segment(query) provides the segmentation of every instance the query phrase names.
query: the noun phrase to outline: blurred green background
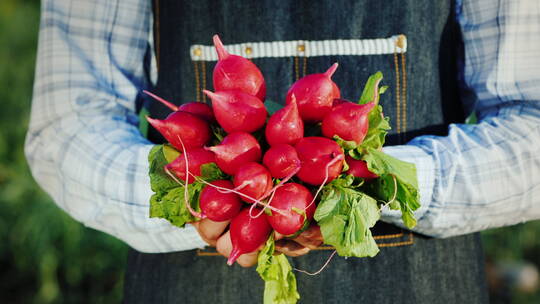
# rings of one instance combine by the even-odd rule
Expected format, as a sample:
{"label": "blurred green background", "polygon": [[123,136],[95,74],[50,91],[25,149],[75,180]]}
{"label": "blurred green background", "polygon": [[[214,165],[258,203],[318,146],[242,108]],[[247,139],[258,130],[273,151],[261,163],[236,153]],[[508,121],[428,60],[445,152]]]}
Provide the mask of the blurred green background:
{"label": "blurred green background", "polygon": [[[0,303],[119,303],[122,298],[123,276],[127,246],[114,238],[83,226],[73,220],[56,206],[32,179],[23,154],[23,144],[29,116],[39,21],[39,1],[0,0],[0,133]],[[483,237],[486,250],[488,276],[492,289],[492,303],[540,303],[540,293],[536,276],[540,265],[540,221],[484,232]]]}

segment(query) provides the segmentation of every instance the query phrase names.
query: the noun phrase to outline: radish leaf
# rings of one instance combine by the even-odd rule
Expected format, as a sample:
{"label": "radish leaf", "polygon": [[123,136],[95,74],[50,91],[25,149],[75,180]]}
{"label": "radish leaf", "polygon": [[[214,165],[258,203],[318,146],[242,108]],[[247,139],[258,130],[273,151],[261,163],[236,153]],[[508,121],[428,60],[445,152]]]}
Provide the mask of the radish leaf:
{"label": "radish leaf", "polygon": [[361,96],[358,103],[361,104],[366,104],[373,101],[378,104],[379,99],[380,95],[386,91],[387,87],[383,87],[379,90],[378,86],[380,82],[383,78],[383,73],[379,71],[369,77],[365,85]]}
{"label": "radish leaf", "polygon": [[359,146],[355,141],[346,141],[338,137],[334,136],[334,140],[341,146],[348,155],[355,159],[359,160],[368,148],[379,149],[384,145],[386,136],[391,127],[390,128],[389,118],[384,116],[382,107],[378,104],[381,94],[387,90],[388,86],[383,86],[379,88],[379,84],[383,77],[382,72],[377,72],[369,77],[366,83],[358,103],[361,104],[366,104],[370,102],[375,102],[376,106],[368,113],[369,127],[365,137]]}
{"label": "radish leaf", "polygon": [[383,116],[382,106],[378,105],[370,112],[368,117],[369,121],[369,128],[367,133],[362,143],[356,150],[364,152],[367,148],[379,149],[383,146],[385,142],[385,138],[388,132],[391,128],[389,122],[389,118]]}
{"label": "radish leaf", "polygon": [[351,256],[358,257],[375,256],[379,250],[370,230],[380,218],[379,208],[376,200],[366,194],[359,191],[353,187],[354,177],[349,175],[344,178],[337,179],[324,187],[322,196],[314,217],[320,227],[325,243],[334,246],[340,256]]}
{"label": "radish leaf", "polygon": [[265,281],[264,300],[264,304],[276,303],[287,304],[292,303],[296,303],[300,296],[297,290],[297,286],[296,279],[289,262],[286,256],[283,254],[274,255],[275,249],[273,236],[271,235],[268,239],[265,246],[259,253],[257,271],[261,277]]}
{"label": "radish leaf", "polygon": [[219,125],[215,124],[212,124],[210,125],[213,136],[213,138],[212,140],[214,145],[221,143],[221,142],[227,134]]}
{"label": "radish leaf", "polygon": [[[184,196],[184,186],[179,184],[166,174],[163,167],[169,163],[168,159],[174,158],[179,153],[168,145],[157,145],[151,149],[148,159],[149,161],[149,173],[151,185],[151,189],[155,192],[150,199],[150,217],[164,218],[176,226],[180,227],[184,227],[186,223],[200,220],[193,216],[186,207]],[[225,177],[224,173],[213,163],[201,165],[202,178],[207,181],[211,181]],[[199,182],[195,182],[188,185],[188,199],[193,209],[199,212],[199,196],[204,184]]]}
{"label": "radish leaf", "polygon": [[144,107],[142,107],[142,108],[138,115],[139,121],[139,123],[138,128],[141,134],[144,138],[148,138],[148,130],[149,124],[147,120],[146,121],[146,116],[148,116],[150,114],[148,110]]}
{"label": "radish leaf", "polygon": [[[370,171],[381,177],[369,186],[378,197],[376,198],[386,201],[391,201],[395,193],[395,200],[397,200],[402,213],[402,219],[405,225],[409,228],[415,227],[416,223],[413,212],[420,207],[420,199],[415,164],[404,162],[377,150],[369,148],[368,153],[364,155],[362,159],[367,162]],[[396,180],[394,183],[394,176]]]}
{"label": "radish leaf", "polygon": [[168,190],[172,188],[178,187],[178,184],[171,179],[164,171],[164,166],[169,163],[166,158],[164,152],[164,145],[155,145],[151,150],[148,157],[149,165],[149,173],[152,191],[159,193]]}
{"label": "radish leaf", "polygon": [[162,150],[166,161],[169,163],[173,162],[180,154],[180,152],[170,145],[166,144],[162,146],[164,147],[163,148]]}
{"label": "radish leaf", "polygon": [[[167,220],[172,224],[179,227],[184,227],[186,223],[200,220],[193,216],[186,207],[184,199],[184,187],[178,187],[168,191],[165,195],[159,194],[155,194],[151,197],[150,206],[150,217],[154,217],[163,218]],[[189,199],[188,200],[191,204],[192,208],[198,212],[200,212],[198,197],[205,184],[196,182],[189,185],[188,190]]]}
{"label": "radish leaf", "polygon": [[379,105],[374,108],[368,115],[369,123],[369,128],[364,139],[359,146],[355,141],[346,141],[335,134],[333,139],[341,146],[348,155],[355,159],[359,160],[368,148],[379,149],[384,145],[386,136],[391,127],[390,126],[388,117],[383,117],[382,112],[382,107]]}
{"label": "radish leaf", "polygon": [[224,179],[226,178],[226,174],[220,169],[219,168],[216,163],[212,162],[213,163],[208,163],[201,165],[200,169],[201,171],[201,178],[205,180],[206,181],[213,181],[217,180]]}

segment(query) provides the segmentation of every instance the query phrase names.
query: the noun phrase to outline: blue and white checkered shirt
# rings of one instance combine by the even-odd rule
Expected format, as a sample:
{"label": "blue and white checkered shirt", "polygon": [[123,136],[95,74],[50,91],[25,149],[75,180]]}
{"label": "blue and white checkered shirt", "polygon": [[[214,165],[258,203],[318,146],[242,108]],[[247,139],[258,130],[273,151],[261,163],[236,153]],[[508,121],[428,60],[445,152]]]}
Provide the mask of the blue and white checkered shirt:
{"label": "blue and white checkered shirt", "polygon": [[[152,193],[149,185],[147,156],[152,145],[140,135],[134,101],[137,94],[147,83],[143,63],[151,35],[151,9],[149,0],[109,0],[105,1],[73,0],[43,0],[42,14],[31,121],[26,142],[26,154],[35,178],[61,208],[86,225],[113,235],[142,252],[164,252],[193,249],[205,245],[193,228],[179,229],[160,219],[149,219],[149,198]],[[475,103],[465,105],[468,110],[475,111],[480,118],[478,125],[453,124],[447,137],[421,136],[404,145],[385,148],[386,152],[404,160],[414,162],[417,166],[423,207],[416,213],[419,219],[416,231],[438,237],[446,237],[540,218],[540,68],[540,2],[536,0],[495,1],[487,0],[465,0],[457,5],[465,48],[464,80],[477,96]],[[384,220],[400,224],[399,215],[386,210],[383,215]]]}

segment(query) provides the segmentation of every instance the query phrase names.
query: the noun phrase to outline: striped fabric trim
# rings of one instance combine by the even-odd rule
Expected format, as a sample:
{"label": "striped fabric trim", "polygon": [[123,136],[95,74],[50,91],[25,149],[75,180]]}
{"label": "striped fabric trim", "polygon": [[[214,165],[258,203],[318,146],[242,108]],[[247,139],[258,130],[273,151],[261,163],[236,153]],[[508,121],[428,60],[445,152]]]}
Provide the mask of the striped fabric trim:
{"label": "striped fabric trim", "polygon": [[[296,57],[294,56],[308,57],[342,55],[350,55],[354,56],[369,55],[377,55],[399,53],[405,53],[407,48],[407,40],[405,35],[396,35],[388,38],[374,39],[360,39],[309,41],[300,40],[288,41],[258,42],[251,42],[238,44],[224,45],[230,53],[244,56],[248,58]],[[192,61],[217,61],[217,55],[213,46],[201,45],[192,45],[190,51]]]}

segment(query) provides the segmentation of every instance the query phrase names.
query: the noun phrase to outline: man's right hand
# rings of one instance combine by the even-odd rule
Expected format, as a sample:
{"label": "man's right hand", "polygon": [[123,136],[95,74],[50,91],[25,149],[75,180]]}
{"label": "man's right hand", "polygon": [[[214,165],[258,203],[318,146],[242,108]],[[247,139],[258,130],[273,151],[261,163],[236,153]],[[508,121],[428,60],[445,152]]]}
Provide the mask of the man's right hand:
{"label": "man's right hand", "polygon": [[[215,222],[208,219],[203,219],[199,221],[192,223],[199,233],[202,239],[217,250],[220,254],[227,258],[232,250],[232,245],[229,230],[225,231],[231,221]],[[276,251],[295,257],[307,254],[310,250],[319,246],[322,242],[322,238],[319,227],[314,223],[310,228],[302,233],[293,240],[287,239],[283,239],[283,236],[276,233],[274,237],[276,241]],[[258,251],[265,245],[263,244],[259,249],[253,252],[241,255],[237,260],[238,264],[244,267],[249,267],[253,266],[257,263]]]}
{"label": "man's right hand", "polygon": [[[199,233],[202,239],[210,245],[210,246],[215,247],[220,254],[227,258],[232,250],[232,244],[229,231],[225,231],[231,221],[217,222],[207,219],[203,219],[199,221],[192,223]],[[237,260],[238,264],[244,267],[251,267],[257,263],[258,254],[258,250],[254,252],[241,255]]]}

